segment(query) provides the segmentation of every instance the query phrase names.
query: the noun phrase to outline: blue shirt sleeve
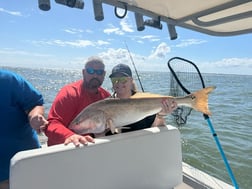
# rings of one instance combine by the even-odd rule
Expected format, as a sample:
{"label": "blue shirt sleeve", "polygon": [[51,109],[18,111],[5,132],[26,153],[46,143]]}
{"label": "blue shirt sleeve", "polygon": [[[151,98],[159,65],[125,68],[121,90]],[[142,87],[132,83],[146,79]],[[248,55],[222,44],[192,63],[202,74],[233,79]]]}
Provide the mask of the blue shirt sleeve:
{"label": "blue shirt sleeve", "polygon": [[36,132],[29,124],[28,117],[26,111],[30,110],[34,107],[38,105],[43,105],[44,101],[42,96],[40,92],[33,87],[34,86],[21,76],[13,72],[5,70],[0,69],[0,130],[1,128],[0,137],[0,182],[3,180],[8,179],[9,173],[10,160],[17,152],[30,149],[39,148],[40,146],[38,136]]}

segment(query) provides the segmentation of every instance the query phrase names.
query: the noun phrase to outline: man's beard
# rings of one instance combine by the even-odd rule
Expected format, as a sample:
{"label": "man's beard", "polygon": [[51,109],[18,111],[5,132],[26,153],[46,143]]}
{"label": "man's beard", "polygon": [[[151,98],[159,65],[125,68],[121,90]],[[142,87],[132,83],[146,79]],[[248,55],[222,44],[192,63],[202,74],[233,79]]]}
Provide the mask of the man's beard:
{"label": "man's beard", "polygon": [[96,89],[101,86],[102,82],[98,79],[96,78],[94,78],[88,81],[89,82],[85,81],[84,84],[85,84],[87,88],[92,89]]}

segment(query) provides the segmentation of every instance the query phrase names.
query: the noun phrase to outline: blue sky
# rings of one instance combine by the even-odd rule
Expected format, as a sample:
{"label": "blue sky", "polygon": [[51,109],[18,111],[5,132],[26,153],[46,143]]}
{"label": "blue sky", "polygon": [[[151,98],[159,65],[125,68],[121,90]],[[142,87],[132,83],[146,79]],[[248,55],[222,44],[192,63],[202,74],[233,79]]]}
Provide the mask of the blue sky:
{"label": "blue sky", "polygon": [[190,60],[197,64],[201,72],[214,73],[243,74],[252,74],[252,34],[228,37],[219,37],[202,34],[178,27],[177,29],[178,37],[176,40],[170,40],[165,23],[162,30],[145,27],[144,31],[137,31],[133,13],[129,12],[124,19],[118,19],[114,14],[114,10],[112,6],[103,5],[104,11],[104,20],[99,22],[94,19],[93,8],[90,0],[86,0],[84,9],[70,8],[57,3],[53,0],[51,0],[51,11],[41,11],[38,7],[38,1],[32,0],[2,0],[0,3],[0,20],[1,26],[0,33],[1,37],[0,50],[0,66],[11,66],[45,68],[82,68],[86,59],[90,56],[95,55],[100,56],[106,64],[108,70],[118,63],[126,63],[132,67],[132,63],[128,52],[125,45],[126,42],[138,71],[168,71],[167,62],[171,57],[178,56]]}

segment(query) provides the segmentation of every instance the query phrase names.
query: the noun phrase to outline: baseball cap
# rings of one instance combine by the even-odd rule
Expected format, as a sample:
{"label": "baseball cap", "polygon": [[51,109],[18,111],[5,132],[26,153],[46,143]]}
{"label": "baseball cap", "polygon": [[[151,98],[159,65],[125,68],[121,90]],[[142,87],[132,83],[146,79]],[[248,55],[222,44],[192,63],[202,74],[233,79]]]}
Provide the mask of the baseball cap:
{"label": "baseball cap", "polygon": [[132,77],[132,73],[130,67],[128,65],[124,64],[119,64],[115,66],[112,70],[112,72],[109,77],[112,78],[110,77],[115,77],[116,74],[121,74],[128,77]]}

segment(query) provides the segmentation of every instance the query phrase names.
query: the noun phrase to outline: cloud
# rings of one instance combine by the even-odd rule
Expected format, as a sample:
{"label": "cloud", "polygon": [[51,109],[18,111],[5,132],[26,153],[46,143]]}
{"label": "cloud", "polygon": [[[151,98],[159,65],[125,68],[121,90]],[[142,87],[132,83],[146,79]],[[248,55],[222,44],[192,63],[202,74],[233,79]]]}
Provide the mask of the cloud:
{"label": "cloud", "polygon": [[12,11],[6,10],[2,8],[0,8],[0,12],[3,12],[9,14],[13,16],[23,16],[21,12],[16,11]]}
{"label": "cloud", "polygon": [[71,41],[55,40],[51,40],[49,41],[32,41],[33,44],[38,45],[50,45],[55,46],[68,47],[72,47],[83,48],[91,46],[101,46],[110,44],[109,42],[101,40],[96,41],[84,40],[75,40]]}
{"label": "cloud", "polygon": [[26,56],[41,57],[49,57],[52,55],[46,54],[36,53],[28,51],[19,50],[11,49],[5,48],[7,49],[3,49],[1,50],[0,48],[0,55],[11,55],[15,57],[16,56]]}
{"label": "cloud", "polygon": [[159,41],[160,41],[159,37],[154,35],[146,35],[139,37],[143,40],[147,40],[152,42]]}
{"label": "cloud", "polygon": [[204,73],[215,73],[234,74],[244,74],[251,75],[252,71],[252,58],[223,58],[225,59],[218,60],[214,62],[202,62],[198,64],[199,69]]}
{"label": "cloud", "polygon": [[226,58],[213,62],[211,62],[208,64],[212,66],[210,67],[217,68],[229,69],[232,68],[238,68],[242,66],[243,67],[252,68],[252,58]]}
{"label": "cloud", "polygon": [[162,42],[163,43],[160,43],[156,49],[152,53],[149,57],[150,58],[155,58],[153,59],[157,58],[159,59],[161,58],[165,58],[167,54],[171,51],[171,49],[166,43]]}
{"label": "cloud", "polygon": [[64,29],[63,31],[65,31],[67,33],[74,34],[83,33],[84,31],[80,29],[72,28],[68,29]]}
{"label": "cloud", "polygon": [[122,31],[126,32],[130,32],[130,33],[135,31],[132,29],[134,27],[132,25],[128,23],[128,17],[126,17],[126,18],[121,20],[120,23]]}
{"label": "cloud", "polygon": [[105,34],[109,34],[108,35],[115,33],[113,34],[120,35],[124,35],[124,33],[121,29],[120,31],[120,28],[113,26],[115,25],[110,24],[109,27],[109,28],[103,30]]}
{"label": "cloud", "polygon": [[159,42],[160,40],[159,36],[151,35],[142,35],[144,36],[140,35],[142,36],[136,35],[131,35],[129,36],[131,40],[138,43],[143,44],[146,42]]}
{"label": "cloud", "polygon": [[146,35],[141,37],[143,39],[151,39],[157,37],[154,35]]}
{"label": "cloud", "polygon": [[67,41],[61,41],[57,40],[61,43],[58,44],[63,44],[63,46],[67,46],[80,47],[95,46],[95,44],[91,41],[87,40],[83,40]]}
{"label": "cloud", "polygon": [[[117,64],[122,63],[126,64],[130,66],[133,71],[134,69],[133,64],[135,65],[137,70],[144,71],[150,71],[155,70],[160,71],[167,70],[167,66],[163,61],[157,60],[158,59],[154,56],[152,57],[148,57],[138,54],[132,53],[132,51],[129,55],[129,52],[125,49],[121,48],[117,49],[109,48],[108,50],[98,54],[104,61],[108,70],[113,69],[111,68]],[[163,46],[163,44],[159,45],[162,46]],[[132,60],[131,58],[132,56]]]}
{"label": "cloud", "polygon": [[94,33],[92,30],[88,29],[86,29],[85,32],[88,33]]}
{"label": "cloud", "polygon": [[99,54],[100,57],[105,61],[106,65],[109,65],[110,67],[120,63],[125,63],[129,61],[129,56],[127,50],[125,49],[120,48],[118,49],[109,48],[107,51],[100,53]]}
{"label": "cloud", "polygon": [[0,61],[0,65],[8,66],[21,67],[31,67],[40,68],[44,66],[45,64],[45,67],[49,67],[53,65],[51,63],[54,58],[54,55],[52,54],[45,54],[39,53],[32,51],[24,51],[24,50],[5,48],[7,49],[0,49],[0,56],[2,57]]}
{"label": "cloud", "polygon": [[[131,53],[129,54],[127,50],[122,48],[116,49],[111,48],[99,54],[98,54],[104,61],[108,70],[113,69],[111,68],[117,64],[122,63],[126,64],[130,66],[133,71],[134,69],[133,64],[135,64],[137,70],[140,71],[153,71],[153,70],[162,72],[167,70],[167,59],[164,57],[170,52],[170,48],[165,43],[161,43],[156,49],[152,55],[148,57],[138,54]],[[252,58],[227,58],[212,62],[203,62],[196,63],[202,73],[213,73],[234,74],[240,74],[251,75],[252,67]],[[131,60],[130,55],[134,61]]]}
{"label": "cloud", "polygon": [[[122,63],[129,65],[133,71],[134,70],[133,63],[136,67],[137,71],[167,71],[167,61],[165,57],[169,52],[169,48],[166,43],[161,43],[155,50],[151,56],[147,57],[141,54],[129,53],[126,49],[120,48],[116,49],[110,48],[98,54],[104,61],[106,65],[106,69],[110,72],[113,66],[117,64]],[[5,48],[0,50],[1,57],[4,57],[0,62],[3,65],[15,65],[28,67],[32,67],[36,65],[40,65],[44,67],[59,67],[63,66],[65,68],[78,68],[82,66],[85,59],[86,59],[85,54],[84,56],[76,57],[55,56],[54,54],[43,54],[32,51],[27,51]],[[208,62],[200,61],[196,63],[198,67],[202,73],[211,73],[234,74],[238,74],[251,75],[252,71],[252,58],[227,58],[219,60],[212,62]],[[61,45],[61,41],[56,41]],[[100,41],[101,44],[107,42]],[[130,55],[133,59],[131,61]]]}
{"label": "cloud", "polygon": [[188,39],[186,40],[181,40],[181,42],[175,46],[178,47],[186,47],[192,45],[197,45],[208,42],[206,40],[194,39]]}
{"label": "cloud", "polygon": [[233,67],[240,67],[242,64],[242,66],[251,67],[252,69],[252,59],[250,58],[226,58],[224,59],[223,59],[220,61],[215,62],[216,65],[214,66],[221,67],[228,67],[226,66]]}
{"label": "cloud", "polygon": [[95,43],[99,45],[99,46],[104,45],[109,45],[110,43],[106,41],[100,40],[99,40]]}
{"label": "cloud", "polygon": [[103,30],[105,34],[109,34],[107,35],[113,34],[120,35],[120,36],[125,34],[126,33],[130,33],[134,32],[132,24],[129,23],[129,21],[128,17],[125,18],[120,21],[120,27],[117,27],[112,24],[110,24],[107,26],[109,27]]}

